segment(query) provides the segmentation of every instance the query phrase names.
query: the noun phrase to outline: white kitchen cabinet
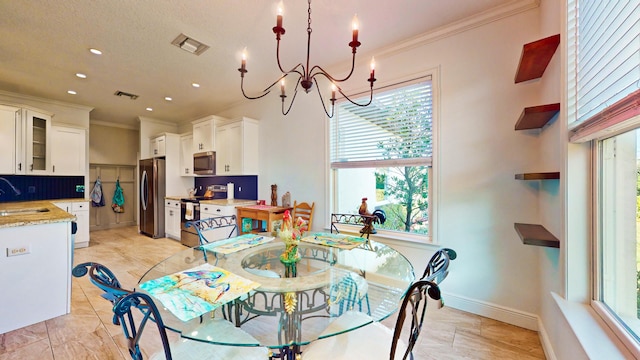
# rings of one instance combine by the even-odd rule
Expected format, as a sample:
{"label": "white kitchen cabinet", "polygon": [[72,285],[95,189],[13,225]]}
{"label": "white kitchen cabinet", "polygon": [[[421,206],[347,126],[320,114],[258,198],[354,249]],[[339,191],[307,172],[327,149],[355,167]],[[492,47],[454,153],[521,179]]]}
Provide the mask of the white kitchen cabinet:
{"label": "white kitchen cabinet", "polygon": [[194,153],[210,151],[216,151],[215,136],[215,132],[217,123],[223,122],[228,120],[217,116],[211,115],[192,122],[193,126],[193,151]]}
{"label": "white kitchen cabinet", "polygon": [[217,145],[216,158],[216,175],[258,175],[258,151],[259,129],[259,121],[252,119],[243,117],[216,127],[216,141]]}
{"label": "white kitchen cabinet", "polygon": [[180,172],[181,176],[194,176],[193,171],[193,133],[185,134],[180,136]]}
{"label": "white kitchen cabinet", "polygon": [[86,130],[84,129],[60,126],[52,126],[52,142],[51,149],[52,175],[73,175],[84,176],[86,173]]}
{"label": "white kitchen cabinet", "polygon": [[88,247],[90,241],[89,228],[90,224],[89,217],[89,208],[90,206],[88,201],[76,201],[72,202],[53,202],[54,205],[63,210],[75,216],[76,217],[77,231],[75,235],[74,248],[79,248]]}
{"label": "white kitchen cabinet", "polygon": [[154,157],[162,157],[166,156],[166,135],[160,135],[150,139],[150,154]]}
{"label": "white kitchen cabinet", "polygon": [[2,305],[0,309],[0,334],[1,334],[70,313],[71,297],[71,270],[73,264],[69,221],[0,228],[0,237],[2,241],[2,255],[0,259],[0,287],[2,291]]}
{"label": "white kitchen cabinet", "polygon": [[15,174],[19,166],[22,171],[24,170],[23,159],[19,163],[17,158],[18,154],[16,150],[20,150],[19,154],[23,154],[21,141],[18,146],[16,129],[21,126],[21,109],[16,107],[0,105],[0,155],[0,174]]}
{"label": "white kitchen cabinet", "polygon": [[47,174],[51,173],[51,121],[52,115],[26,108],[23,110],[25,122],[25,132],[26,138],[25,142],[26,174]]}
{"label": "white kitchen cabinet", "polygon": [[[200,218],[205,219],[213,217],[236,215],[236,211],[235,206],[222,206],[218,205],[204,204],[201,201],[200,206]],[[225,239],[229,237],[237,236],[237,228],[227,227],[214,229],[203,232],[203,236],[210,242]]]}
{"label": "white kitchen cabinet", "polygon": [[180,201],[178,200],[165,199],[165,231],[166,237],[172,238],[176,240],[180,240],[181,224],[181,216]]}

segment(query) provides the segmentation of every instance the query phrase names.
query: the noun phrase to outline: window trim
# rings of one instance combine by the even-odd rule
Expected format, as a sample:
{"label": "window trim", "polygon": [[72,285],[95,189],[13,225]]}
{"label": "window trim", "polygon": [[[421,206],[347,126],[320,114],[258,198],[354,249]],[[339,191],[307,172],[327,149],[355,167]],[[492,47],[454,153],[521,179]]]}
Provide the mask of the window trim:
{"label": "window trim", "polygon": [[[438,219],[440,191],[440,176],[438,168],[439,164],[440,123],[440,66],[435,66],[416,73],[402,76],[380,83],[379,87],[374,88],[374,97],[377,90],[390,90],[410,84],[414,81],[430,77],[432,94],[432,152],[431,161],[427,164],[424,158],[418,159],[423,162],[417,166],[430,166],[429,177],[429,205],[428,209],[429,225],[429,235],[405,233],[403,237],[383,232],[373,235],[373,237],[384,238],[415,243],[434,245],[438,244]],[[331,213],[335,212],[334,208],[337,201],[335,187],[335,173],[331,165],[331,153],[330,136],[327,136],[325,157],[327,165],[326,180],[328,184],[326,198],[328,203],[325,228],[330,229]],[[349,92],[348,96],[352,98],[365,93],[364,89],[360,88]],[[325,133],[329,135],[330,128],[329,123],[330,119],[325,115]],[[363,167],[372,167],[368,165],[359,164]]]}
{"label": "window trim", "polygon": [[640,126],[640,90],[636,90],[622,99],[611,105],[597,114],[579,124],[570,130],[570,141],[576,143],[584,142],[595,139],[601,140],[610,137],[632,130]]}
{"label": "window trim", "polygon": [[[602,203],[601,196],[602,166],[601,162],[602,154],[602,141],[606,140],[627,131],[632,131],[633,127],[640,131],[640,124],[638,117],[636,117],[634,126],[617,132],[607,132],[606,126],[598,132],[593,132],[594,138],[591,142],[592,153],[591,160],[592,167],[591,176],[592,189],[591,191],[592,203],[591,230],[591,239],[590,243],[591,253],[592,274],[591,287],[591,307],[598,316],[605,324],[614,335],[634,357],[640,358],[640,343],[630,332],[630,331],[619,317],[602,301],[598,300],[602,297],[601,276],[603,269],[603,263],[601,247],[601,232],[602,214],[601,209]],[[598,116],[594,116],[588,120],[589,124],[595,124],[599,121],[606,122],[607,118],[603,118]]]}

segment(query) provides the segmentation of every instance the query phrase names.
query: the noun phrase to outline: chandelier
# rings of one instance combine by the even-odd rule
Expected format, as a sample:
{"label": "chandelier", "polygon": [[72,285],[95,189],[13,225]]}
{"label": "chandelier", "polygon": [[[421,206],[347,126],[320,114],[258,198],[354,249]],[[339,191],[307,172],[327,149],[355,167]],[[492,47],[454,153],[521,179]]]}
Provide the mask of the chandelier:
{"label": "chandelier", "polygon": [[[354,15],[352,35],[352,41],[348,43],[352,50],[352,62],[351,69],[347,76],[341,79],[332,76],[321,67],[317,65],[310,67],[311,25],[311,0],[308,0],[307,54],[306,59],[306,63],[299,63],[290,70],[286,72],[282,67],[279,54],[281,36],[285,34],[285,30],[282,26],[283,18],[281,5],[278,10],[276,26],[272,29],[276,36],[277,43],[276,56],[278,67],[282,75],[257,96],[249,96],[245,93],[244,86],[244,79],[245,75],[248,71],[246,68],[246,48],[242,54],[241,66],[238,70],[241,77],[241,89],[244,97],[251,100],[262,98],[268,94],[279,82],[281,92],[280,96],[282,103],[282,114],[287,116],[292,106],[300,85],[307,94],[312,90],[314,83],[321,101],[324,112],[329,118],[333,117],[336,98],[336,91],[351,103],[358,106],[367,106],[372,103],[373,85],[375,81],[375,63],[373,57],[371,61],[371,70],[369,79],[367,80],[370,84],[370,89],[369,102],[360,104],[353,101],[346,95],[338,84],[349,79],[354,72],[356,51],[361,44],[358,40],[358,24],[357,19]],[[317,77],[324,76],[331,84],[331,107],[330,114],[327,109],[322,95],[319,88]],[[285,100],[287,97],[285,90],[285,78],[290,75],[294,77],[297,76],[296,84],[291,101],[288,106],[285,106]]]}

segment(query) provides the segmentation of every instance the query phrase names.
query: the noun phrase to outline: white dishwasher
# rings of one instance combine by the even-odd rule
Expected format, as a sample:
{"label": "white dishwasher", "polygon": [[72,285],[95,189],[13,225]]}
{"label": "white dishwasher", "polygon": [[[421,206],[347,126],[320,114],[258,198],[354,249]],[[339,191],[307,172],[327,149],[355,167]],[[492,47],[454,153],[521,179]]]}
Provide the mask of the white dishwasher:
{"label": "white dishwasher", "polygon": [[[202,220],[213,217],[237,215],[235,205],[226,205],[228,206],[220,205],[207,204],[200,202],[200,219]],[[226,227],[204,231],[203,236],[210,242],[237,236],[237,226],[235,227]]]}

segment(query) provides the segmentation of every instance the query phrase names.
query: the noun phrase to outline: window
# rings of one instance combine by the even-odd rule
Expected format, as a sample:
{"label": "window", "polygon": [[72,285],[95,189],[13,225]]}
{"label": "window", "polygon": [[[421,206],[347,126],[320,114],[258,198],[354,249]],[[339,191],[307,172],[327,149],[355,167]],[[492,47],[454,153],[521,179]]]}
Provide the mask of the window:
{"label": "window", "polygon": [[594,166],[595,171],[593,193],[595,208],[593,215],[595,248],[593,286],[594,308],[611,327],[632,352],[639,353],[640,345],[640,148],[640,1],[598,1],[575,0],[569,1],[568,58],[568,118],[571,130],[571,142],[591,141],[597,150]]}
{"label": "window", "polygon": [[376,230],[391,235],[410,234],[423,239],[430,235],[429,216],[430,212],[429,201],[433,143],[432,130],[432,86],[431,77],[425,77],[406,83],[400,84],[388,90],[376,92],[372,104],[366,107],[360,107],[345,100],[336,105],[336,114],[330,123],[330,156],[333,199],[332,203],[333,213],[357,213],[363,198],[367,198],[368,212],[380,209],[386,213],[386,221],[376,226]]}
{"label": "window", "polygon": [[617,320],[624,324],[635,338],[639,339],[640,329],[640,259],[638,255],[640,250],[640,210],[640,144],[639,140],[640,130],[632,130],[619,135],[599,141],[599,172],[598,176],[599,192],[599,219],[598,248],[600,260],[597,296],[596,300],[601,301]]}

